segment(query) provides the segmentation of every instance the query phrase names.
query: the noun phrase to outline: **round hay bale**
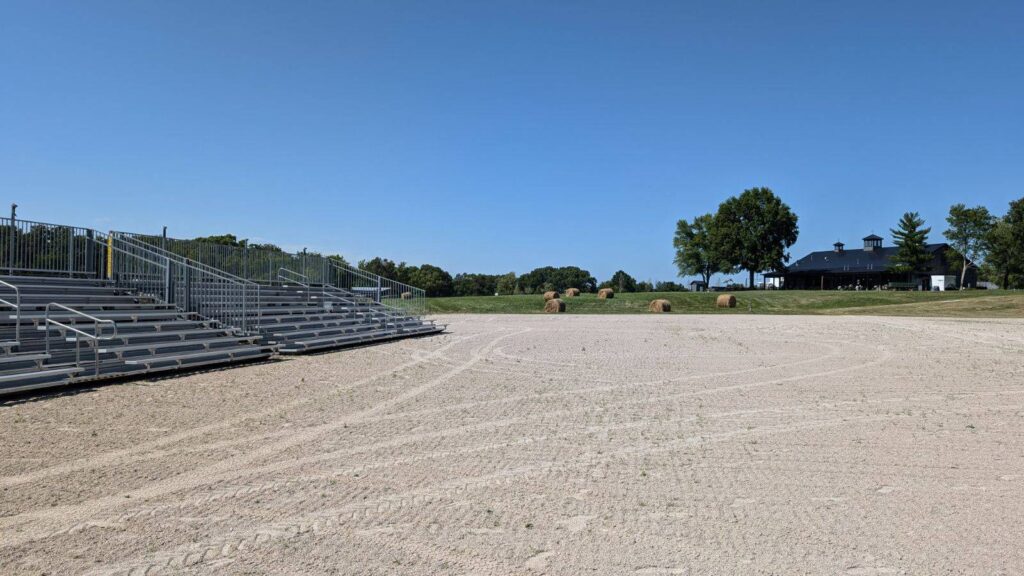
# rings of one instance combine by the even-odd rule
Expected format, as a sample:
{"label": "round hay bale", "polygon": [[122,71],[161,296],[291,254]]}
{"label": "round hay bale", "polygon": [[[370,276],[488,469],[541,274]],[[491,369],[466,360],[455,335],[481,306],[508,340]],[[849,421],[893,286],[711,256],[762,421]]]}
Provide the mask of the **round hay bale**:
{"label": "round hay bale", "polygon": [[565,296],[568,297],[576,297],[580,295],[581,291],[577,288],[568,288],[565,292]]}
{"label": "round hay bale", "polygon": [[656,299],[651,301],[649,305],[649,312],[671,312],[671,304],[669,300],[663,299]]}
{"label": "round hay bale", "polygon": [[721,308],[735,308],[737,304],[736,296],[729,294],[722,294],[717,297],[716,303],[716,307]]}
{"label": "round hay bale", "polygon": [[566,306],[564,302],[557,298],[556,298],[545,301],[544,312],[547,313],[560,313],[565,312]]}
{"label": "round hay bale", "polygon": [[544,299],[545,301],[549,301],[554,299],[558,299],[560,296],[558,292],[556,291],[548,291],[544,293]]}
{"label": "round hay bale", "polygon": [[614,291],[610,288],[603,288],[598,291],[598,299],[609,299],[614,298]]}
{"label": "round hay bale", "polygon": [[411,292],[402,292],[401,295],[401,299],[407,300],[412,299],[413,296]]}

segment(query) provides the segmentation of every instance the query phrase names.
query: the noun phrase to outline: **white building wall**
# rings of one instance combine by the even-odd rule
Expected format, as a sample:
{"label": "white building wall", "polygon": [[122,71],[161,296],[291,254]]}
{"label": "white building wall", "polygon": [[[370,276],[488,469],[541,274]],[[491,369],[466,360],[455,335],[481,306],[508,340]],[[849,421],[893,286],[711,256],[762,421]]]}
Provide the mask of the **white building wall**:
{"label": "white building wall", "polygon": [[956,288],[957,277],[954,275],[931,275],[931,284],[932,288],[938,287],[938,291],[945,291],[946,289],[955,290]]}

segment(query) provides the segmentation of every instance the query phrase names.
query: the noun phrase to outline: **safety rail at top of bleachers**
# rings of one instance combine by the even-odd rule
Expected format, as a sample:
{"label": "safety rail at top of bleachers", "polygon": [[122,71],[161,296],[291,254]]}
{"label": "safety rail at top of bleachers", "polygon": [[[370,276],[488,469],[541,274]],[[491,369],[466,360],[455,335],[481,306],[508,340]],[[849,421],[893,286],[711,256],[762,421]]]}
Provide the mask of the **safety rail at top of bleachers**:
{"label": "safety rail at top of bleachers", "polygon": [[104,252],[93,242],[98,232],[88,228],[39,222],[5,217],[0,217],[0,271],[7,274],[42,274],[54,276],[85,277],[100,277],[104,266]]}
{"label": "safety rail at top of bleachers", "polygon": [[407,314],[422,316],[426,313],[426,293],[422,289],[353,267],[334,258],[311,252],[290,253],[273,246],[243,243],[240,247],[203,240],[191,240],[170,238],[162,236],[117,232],[118,237],[131,239],[180,256],[190,261],[201,263],[237,277],[260,283],[276,283],[280,281],[279,274],[282,268],[301,274],[309,285],[324,284],[345,290]]}
{"label": "safety rail at top of bleachers", "polygon": [[109,248],[115,256],[112,260],[113,276],[118,283],[128,286],[141,293],[153,292],[162,300],[201,317],[248,334],[258,333],[262,317],[260,284],[247,280],[149,244],[123,233],[112,232],[105,237]]}
{"label": "safety rail at top of bleachers", "polygon": [[19,287],[6,281],[0,280],[0,286],[14,291],[15,297],[15,302],[11,302],[0,297],[0,304],[7,306],[13,309],[15,313],[15,324],[14,341],[0,343],[8,354],[12,347],[20,347],[21,341],[21,297]]}

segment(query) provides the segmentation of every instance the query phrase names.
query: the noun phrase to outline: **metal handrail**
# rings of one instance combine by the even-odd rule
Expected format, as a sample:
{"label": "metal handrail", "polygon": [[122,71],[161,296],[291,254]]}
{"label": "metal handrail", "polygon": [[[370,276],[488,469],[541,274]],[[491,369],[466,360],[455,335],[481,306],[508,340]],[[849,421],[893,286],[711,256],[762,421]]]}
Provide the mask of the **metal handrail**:
{"label": "metal handrail", "polygon": [[[306,299],[307,303],[311,298],[311,289],[309,279],[307,275],[299,273],[284,267],[278,268],[277,279],[285,282],[289,282],[297,284],[305,288]],[[305,282],[298,281],[293,278],[289,278],[288,275],[295,277],[301,277]]]}
{"label": "metal handrail", "polygon": [[[305,287],[309,288],[309,279],[307,275],[294,271],[284,267],[278,268],[277,277],[280,280],[289,281],[297,283]],[[301,278],[306,282],[300,282],[293,278],[289,278],[288,275]]]}
{"label": "metal handrail", "polygon": [[254,331],[258,332],[262,324],[261,287],[259,283],[230,273],[204,263],[196,261],[138,239],[129,233],[111,231],[109,236],[118,242],[123,242],[132,248],[143,251],[151,258],[162,259],[166,262],[171,262],[240,286],[242,292],[241,303],[242,311],[238,328],[245,333],[250,333],[249,318],[249,301],[251,292],[255,292],[255,310],[256,314]]}
{"label": "metal handrail", "polygon": [[406,314],[401,314],[401,311],[382,304],[377,303],[371,300],[330,285],[326,284],[322,286],[321,294],[325,299],[329,298],[350,305],[357,305],[361,303],[368,303],[380,306],[383,317],[383,327],[387,330],[389,321],[394,325],[399,316],[409,316]]}
{"label": "metal handrail", "polygon": [[14,345],[20,348],[21,305],[20,294],[20,290],[17,286],[4,281],[0,280],[0,285],[14,290],[15,294],[15,303],[13,304],[5,299],[0,298],[0,304],[6,305],[14,308],[16,312],[15,335]]}
{"label": "metal handrail", "polygon": [[[344,273],[362,277],[377,284],[377,292],[378,298],[372,301],[389,310],[405,315],[409,315],[410,311],[403,308],[384,303],[381,298],[383,282],[394,284],[396,288],[399,288],[399,294],[403,291],[407,291],[413,294],[413,299],[417,301],[426,300],[425,290],[410,285],[385,278],[379,275],[367,272],[347,265],[333,258],[328,258],[327,262],[337,270]],[[415,316],[422,316],[425,310],[414,310]],[[336,289],[345,291],[347,290],[332,286]],[[358,295],[354,290],[353,294]]]}
{"label": "metal handrail", "polygon": [[[44,317],[45,333],[45,353],[50,356],[50,333],[49,326],[52,324],[73,332],[82,337],[90,338],[93,342],[94,356],[94,370],[95,376],[99,376],[100,365],[99,360],[99,347],[97,342],[103,340],[112,340],[118,336],[116,323],[112,320],[99,318],[85,313],[68,306],[55,302],[51,302],[46,305]],[[74,327],[49,318],[51,307],[55,307],[76,314],[92,321],[95,333],[90,334]],[[76,366],[81,367],[80,343],[82,339],[75,337],[76,355],[75,360]],[[103,336],[101,326],[109,323],[113,328],[113,336]]]}
{"label": "metal handrail", "polygon": [[257,282],[235,275],[215,267],[180,255],[165,249],[137,239],[129,233],[119,232],[109,232],[115,239],[125,242],[158,257],[172,260],[178,263],[184,264],[206,272],[239,282],[258,286]]}
{"label": "metal handrail", "polygon": [[[408,293],[407,302],[402,305],[392,304],[396,308],[418,315],[425,314],[425,290],[352,267],[346,263],[318,253],[291,253],[276,249],[258,247],[225,245],[204,240],[186,240],[126,232],[116,232],[118,236],[178,254],[188,254],[194,263],[195,258],[219,270],[264,283],[274,283],[278,281],[279,266],[299,272],[306,278],[305,284],[314,285],[323,283],[342,288],[349,288],[337,279],[341,277],[360,281],[359,289],[377,290],[378,299],[401,298],[403,293]],[[385,298],[380,298],[380,294],[388,294]],[[297,278],[289,278],[292,282]]]}

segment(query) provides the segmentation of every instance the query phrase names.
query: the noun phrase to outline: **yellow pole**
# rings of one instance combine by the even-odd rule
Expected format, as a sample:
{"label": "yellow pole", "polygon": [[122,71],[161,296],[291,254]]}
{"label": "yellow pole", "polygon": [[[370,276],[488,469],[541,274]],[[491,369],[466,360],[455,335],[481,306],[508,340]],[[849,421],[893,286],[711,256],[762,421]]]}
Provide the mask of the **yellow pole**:
{"label": "yellow pole", "polygon": [[108,233],[106,262],[107,272],[107,278],[112,280],[113,274],[113,241],[112,234]]}

